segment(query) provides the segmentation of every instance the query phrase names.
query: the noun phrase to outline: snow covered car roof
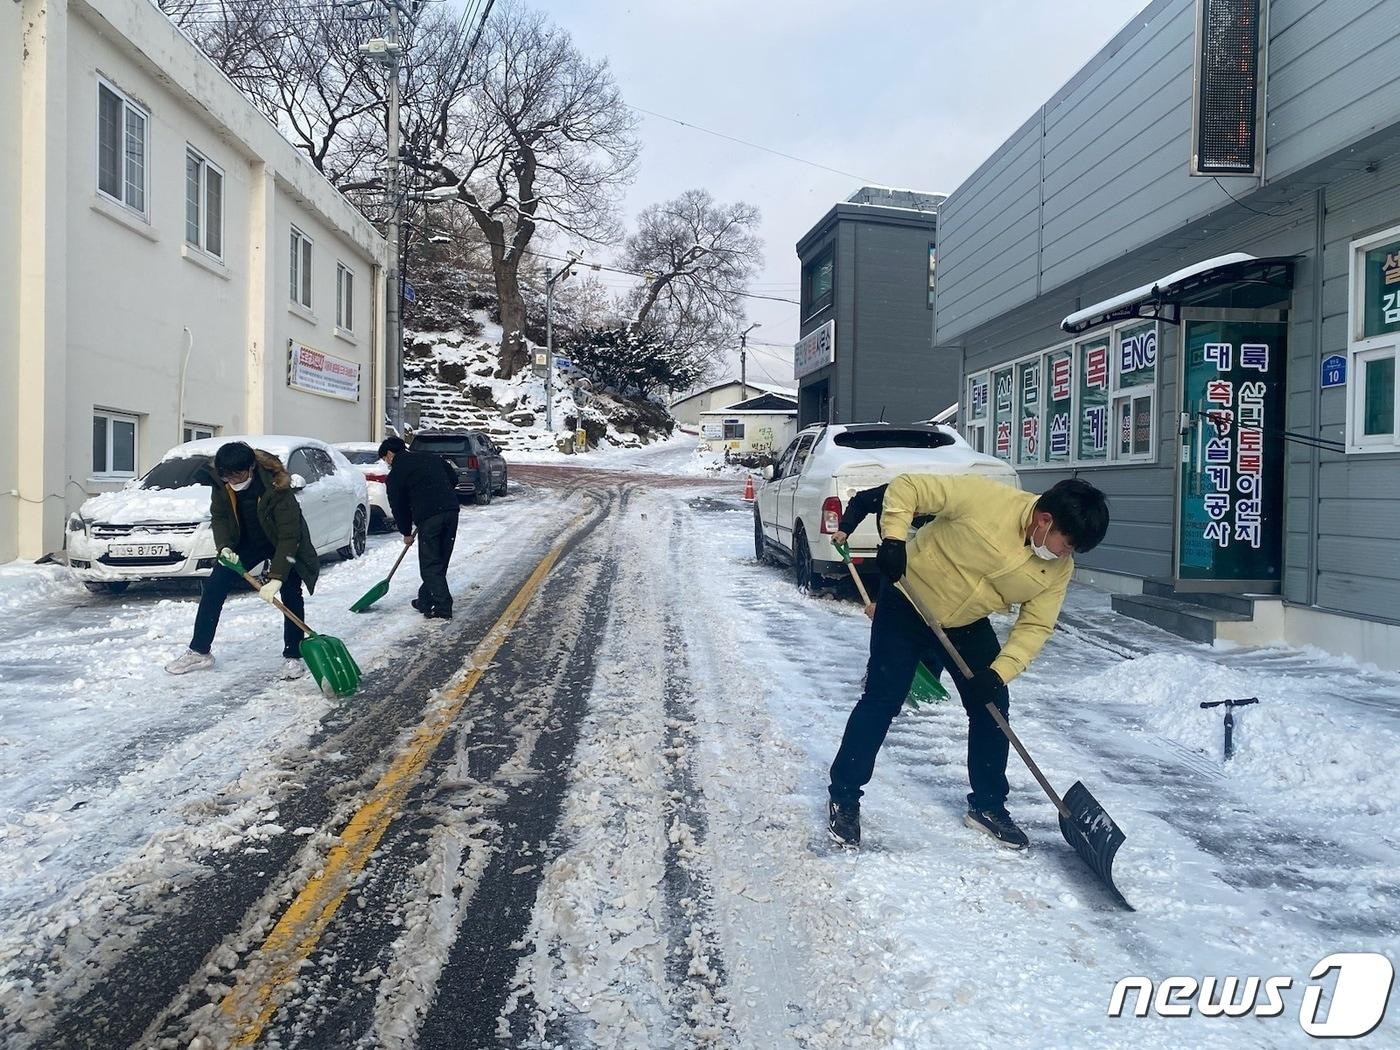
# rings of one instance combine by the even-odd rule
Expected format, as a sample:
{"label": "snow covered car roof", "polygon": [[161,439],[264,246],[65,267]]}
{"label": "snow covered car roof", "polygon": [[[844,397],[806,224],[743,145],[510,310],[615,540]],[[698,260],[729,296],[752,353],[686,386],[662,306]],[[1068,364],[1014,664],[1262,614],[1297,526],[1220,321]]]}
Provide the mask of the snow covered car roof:
{"label": "snow covered car roof", "polygon": [[197,456],[213,456],[222,446],[231,442],[243,441],[255,449],[276,455],[285,461],[295,447],[309,446],[331,449],[332,445],[319,439],[284,435],[228,435],[186,442],[171,449],[162,457],[162,461]]}

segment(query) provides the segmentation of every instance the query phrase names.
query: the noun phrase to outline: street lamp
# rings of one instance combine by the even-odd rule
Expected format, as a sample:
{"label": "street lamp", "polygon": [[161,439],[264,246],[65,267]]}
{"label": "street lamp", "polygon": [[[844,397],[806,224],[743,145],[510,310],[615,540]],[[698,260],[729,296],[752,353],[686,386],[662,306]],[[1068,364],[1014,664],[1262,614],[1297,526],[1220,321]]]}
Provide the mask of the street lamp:
{"label": "street lamp", "polygon": [[761,323],[756,322],[750,326],[741,333],[741,400],[747,400],[746,377],[746,341],[748,333],[762,326]]}
{"label": "street lamp", "polygon": [[556,281],[570,276],[572,269],[580,260],[582,252],[568,251],[569,261],[559,269],[548,276],[546,284],[546,351],[545,374],[546,400],[546,425],[551,434],[554,430],[553,413],[553,357],[552,334],[552,312],[553,290]]}

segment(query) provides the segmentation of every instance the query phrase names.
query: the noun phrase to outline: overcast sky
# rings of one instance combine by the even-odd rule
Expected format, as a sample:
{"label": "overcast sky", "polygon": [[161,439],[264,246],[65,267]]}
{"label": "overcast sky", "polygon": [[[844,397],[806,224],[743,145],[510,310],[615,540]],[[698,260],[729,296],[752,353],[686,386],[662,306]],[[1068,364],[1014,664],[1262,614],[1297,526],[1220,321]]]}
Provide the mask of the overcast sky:
{"label": "overcast sky", "polygon": [[[752,291],[796,300],[799,276],[794,243],[833,205],[865,183],[949,193],[1144,6],[1148,0],[891,0],[878,4],[812,0],[567,0],[535,0],[592,57],[607,56],[627,103],[852,174],[835,174],[643,114],[640,129],[643,147],[637,179],[626,194],[627,215],[698,185],[722,200],[743,199],[761,208],[767,263]],[[763,323],[750,340],[784,347],[750,354],[750,379],[793,385],[790,346],[798,334],[797,306],[750,300],[749,319]]]}

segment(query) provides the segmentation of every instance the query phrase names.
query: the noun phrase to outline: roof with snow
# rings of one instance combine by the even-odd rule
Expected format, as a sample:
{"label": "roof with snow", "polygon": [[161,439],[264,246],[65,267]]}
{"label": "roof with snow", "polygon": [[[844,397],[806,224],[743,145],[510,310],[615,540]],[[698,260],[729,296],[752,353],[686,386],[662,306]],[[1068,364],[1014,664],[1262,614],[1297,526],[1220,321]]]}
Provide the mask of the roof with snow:
{"label": "roof with snow", "polygon": [[[671,408],[693,398],[705,395],[728,386],[741,386],[740,380],[731,379],[686,394],[671,402]],[[743,385],[763,392],[795,397],[797,392],[793,389],[758,382],[748,381]]]}
{"label": "roof with snow", "polygon": [[798,403],[795,396],[773,393],[766,393],[731,405],[701,413],[702,415],[723,414],[731,414],[742,412],[795,413]]}
{"label": "roof with snow", "polygon": [[1155,281],[1107,299],[1069,315],[1062,320],[1061,329],[1075,335],[1100,325],[1135,318],[1153,319],[1170,315],[1163,313],[1162,308],[1179,306],[1186,297],[1229,284],[1246,283],[1281,283],[1280,287],[1287,288],[1291,283],[1292,256],[1261,258],[1238,252],[1207,259],[1177,270]]}

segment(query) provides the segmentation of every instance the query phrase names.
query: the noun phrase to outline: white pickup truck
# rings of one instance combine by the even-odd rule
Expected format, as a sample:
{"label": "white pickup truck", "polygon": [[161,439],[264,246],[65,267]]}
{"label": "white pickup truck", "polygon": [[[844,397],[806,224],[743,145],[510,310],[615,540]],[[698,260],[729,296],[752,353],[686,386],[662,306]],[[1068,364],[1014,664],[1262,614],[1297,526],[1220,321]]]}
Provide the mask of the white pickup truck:
{"label": "white pickup truck", "polygon": [[[830,541],[848,501],[857,492],[887,483],[901,473],[980,474],[1019,488],[1019,479],[1011,466],[995,458],[975,451],[952,427],[938,425],[816,424],[801,431],[774,465],[765,469],[766,484],[758,491],[754,505],[755,554],[759,560],[789,563],[798,587],[814,592],[827,582],[848,576]],[[880,542],[875,515],[867,517],[850,536],[852,559],[872,558]]]}

